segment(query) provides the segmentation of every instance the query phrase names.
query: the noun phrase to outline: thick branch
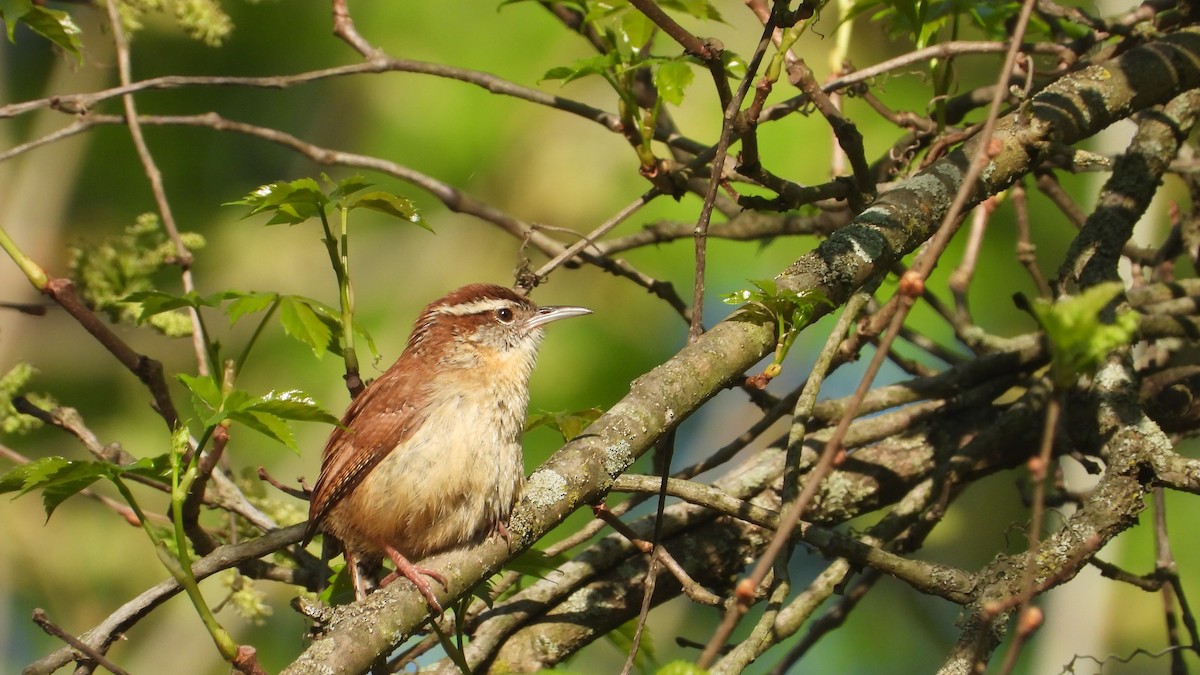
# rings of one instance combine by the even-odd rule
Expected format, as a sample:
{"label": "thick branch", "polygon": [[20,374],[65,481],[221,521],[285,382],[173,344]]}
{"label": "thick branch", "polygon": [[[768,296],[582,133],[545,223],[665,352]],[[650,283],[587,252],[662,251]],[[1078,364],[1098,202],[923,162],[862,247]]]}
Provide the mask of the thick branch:
{"label": "thick branch", "polygon": [[[500,541],[426,561],[448,572],[450,595],[459,596],[517,552],[524,550],[579,507],[593,502],[663,433],[671,429],[773,348],[773,334],[767,326],[728,319],[682,350],[668,362],[635,381],[629,394],[593,424],[588,433],[565,446],[531,477],[530,486],[512,521],[513,551]],[[1002,189],[1027,172],[1053,144],[1075,142],[1140,109],[1167,101],[1179,92],[1200,86],[1200,29],[1188,29],[1131,51],[1106,65],[1093,66],[1060,80],[998,123],[995,138],[1000,147],[970,195],[972,204]],[[791,265],[779,278],[780,285],[795,290],[818,288],[838,304],[928,238],[941,221],[979,143],[974,140],[894,188],[818,248]],[[312,672],[332,667],[363,670],[407,636],[425,619],[424,601],[406,584],[395,584],[340,612],[329,632],[314,642],[286,672]]]}

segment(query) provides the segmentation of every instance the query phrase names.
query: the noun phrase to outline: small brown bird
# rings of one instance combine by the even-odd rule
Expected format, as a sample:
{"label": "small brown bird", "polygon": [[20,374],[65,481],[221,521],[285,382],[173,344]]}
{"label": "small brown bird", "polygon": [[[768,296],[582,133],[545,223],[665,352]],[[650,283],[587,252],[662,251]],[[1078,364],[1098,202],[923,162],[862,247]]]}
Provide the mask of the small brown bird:
{"label": "small brown bird", "polygon": [[507,538],[506,524],[525,480],[521,442],[528,400],[528,383],[546,323],[592,312],[586,308],[567,306],[540,307],[509,289],[497,285],[473,284],[454,291],[424,308],[398,361],[355,398],[324,448],[321,472],[313,490],[304,542],[308,542],[318,529],[339,539],[345,548],[357,594],[362,598],[366,590],[351,559],[357,555],[370,562],[387,554],[398,570],[382,582],[386,584],[401,574],[414,583],[437,614],[442,611],[425,575],[447,585],[441,574],[413,565],[410,561],[480,540],[495,531]]}

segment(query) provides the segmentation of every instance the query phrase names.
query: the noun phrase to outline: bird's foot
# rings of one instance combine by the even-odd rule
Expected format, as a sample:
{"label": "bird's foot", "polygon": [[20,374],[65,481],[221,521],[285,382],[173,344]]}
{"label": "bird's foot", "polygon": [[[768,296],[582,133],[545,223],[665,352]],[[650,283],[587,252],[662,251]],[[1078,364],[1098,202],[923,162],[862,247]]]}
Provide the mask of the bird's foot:
{"label": "bird's foot", "polygon": [[446,578],[438,572],[433,570],[416,566],[405,557],[393,548],[387,547],[386,553],[395,565],[397,570],[384,577],[380,584],[381,588],[397,580],[402,576],[412,582],[421,593],[435,616],[441,616],[444,612],[431,587],[425,577],[431,578],[441,584],[444,589],[448,587]]}
{"label": "bird's foot", "polygon": [[495,525],[494,532],[503,538],[508,548],[511,550],[511,535],[504,520],[497,520]]}

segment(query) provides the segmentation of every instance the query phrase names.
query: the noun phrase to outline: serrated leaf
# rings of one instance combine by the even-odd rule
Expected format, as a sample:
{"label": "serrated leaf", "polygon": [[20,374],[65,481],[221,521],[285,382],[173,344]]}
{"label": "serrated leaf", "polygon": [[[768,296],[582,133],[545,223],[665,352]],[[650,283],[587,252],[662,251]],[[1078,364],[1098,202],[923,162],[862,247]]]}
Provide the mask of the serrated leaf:
{"label": "serrated leaf", "polygon": [[307,393],[297,390],[288,390],[279,392],[273,391],[248,404],[239,407],[240,410],[261,412],[270,414],[288,420],[320,422],[336,425],[339,423],[339,419],[323,408]]}
{"label": "serrated leaf", "polygon": [[124,297],[121,302],[135,303],[141,306],[138,322],[143,322],[152,316],[182,308],[195,308],[201,306],[212,306],[212,301],[201,297],[194,292],[189,292],[182,295],[177,295],[155,290],[132,293]]}
{"label": "serrated leaf", "polygon": [[1052,352],[1052,376],[1056,386],[1067,388],[1081,375],[1091,373],[1115,349],[1130,342],[1137,330],[1140,316],[1129,309],[1116,315],[1110,324],[1102,320],[1104,309],[1125,290],[1121,282],[1109,282],[1094,286],[1076,295],[1063,297],[1054,302],[1037,299],[1030,307],[1044,330]]}
{"label": "serrated leaf", "polygon": [[85,489],[101,478],[114,476],[113,465],[103,462],[70,462],[69,464],[53,474],[50,479],[37,486],[43,490],[42,494],[43,504],[48,519],[59,505],[72,496]]}
{"label": "serrated leaf", "polygon": [[553,68],[544,74],[541,80],[562,80],[564,85],[574,80],[590,75],[604,75],[608,69],[616,67],[618,56],[615,52],[609,54],[590,57],[576,62],[571,66]]}
{"label": "serrated leaf", "polygon": [[335,184],[329,195],[331,199],[337,200],[363,190],[374,185],[363,176],[356,174],[339,181]]}
{"label": "serrated leaf", "polygon": [[120,475],[130,474],[166,482],[170,482],[171,466],[171,455],[166,453],[152,457],[144,457],[119,468]]}
{"label": "serrated leaf", "polygon": [[265,224],[297,224],[320,214],[329,201],[320,189],[316,181],[310,178],[304,178],[289,182],[277,182],[261,186],[241,199],[225,203],[225,205],[237,205],[250,206],[251,210],[244,218],[267,212],[273,212],[273,217]]}
{"label": "serrated leaf", "polygon": [[114,475],[116,467],[105,462],[83,462],[68,460],[61,457],[47,457],[17,467],[0,477],[0,493],[17,492],[21,495],[37,490],[42,490],[43,504],[48,518],[63,501],[89,486],[100,478]]}
{"label": "serrated leaf", "polygon": [[196,376],[180,373],[175,376],[189,391],[195,400],[211,412],[216,412],[221,410],[224,398],[218,386],[211,377],[203,376]]}
{"label": "serrated leaf", "polygon": [[9,40],[13,40],[13,24],[17,21],[24,23],[32,30],[65,51],[76,57],[77,61],[82,62],[82,45],[79,37],[82,32],[68,13],[22,2],[14,6],[14,14],[20,15],[11,19],[6,7],[2,14],[8,27]]}
{"label": "serrated leaf", "polygon": [[62,457],[52,456],[39,459],[16,467],[0,476],[0,494],[17,491],[23,494],[34,488],[40,483],[46,481],[57,471],[70,464],[70,461]]}
{"label": "serrated leaf", "polygon": [[241,293],[227,305],[224,311],[229,318],[231,327],[243,316],[265,310],[281,297],[275,293],[252,293]]}
{"label": "serrated leaf", "polygon": [[296,339],[309,346],[317,357],[321,357],[329,350],[334,331],[327,319],[318,314],[310,302],[296,296],[284,296],[280,302],[280,317],[286,333]]}
{"label": "serrated leaf", "polygon": [[294,451],[299,452],[292,431],[284,419],[272,414],[249,410],[230,411],[229,419],[240,423],[254,430],[282,443]]}
{"label": "serrated leaf", "polygon": [[405,198],[383,191],[373,191],[347,200],[347,209],[365,208],[389,215],[418,225],[428,230],[433,231],[431,227],[424,223],[412,202]]}

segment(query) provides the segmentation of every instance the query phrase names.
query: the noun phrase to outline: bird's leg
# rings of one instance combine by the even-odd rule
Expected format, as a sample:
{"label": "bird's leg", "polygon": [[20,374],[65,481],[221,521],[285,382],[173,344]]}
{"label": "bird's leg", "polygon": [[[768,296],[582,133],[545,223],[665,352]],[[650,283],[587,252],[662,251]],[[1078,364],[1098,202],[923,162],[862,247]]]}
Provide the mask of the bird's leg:
{"label": "bird's leg", "polygon": [[388,585],[402,576],[410,580],[423,595],[434,614],[439,616],[443,614],[443,610],[425,577],[429,577],[439,582],[445,589],[448,585],[444,576],[433,570],[416,566],[394,548],[387,546],[384,551],[396,566],[396,571],[385,577],[380,583],[381,587]]}
{"label": "bird's leg", "polygon": [[494,532],[503,538],[507,546],[511,551],[511,535],[504,520],[498,519],[495,524]]}
{"label": "bird's leg", "polygon": [[368,587],[364,571],[360,566],[360,556],[356,553],[346,550],[345,553],[345,561],[349,571],[352,585],[354,589],[356,600],[361,600],[365,598],[370,590]]}

